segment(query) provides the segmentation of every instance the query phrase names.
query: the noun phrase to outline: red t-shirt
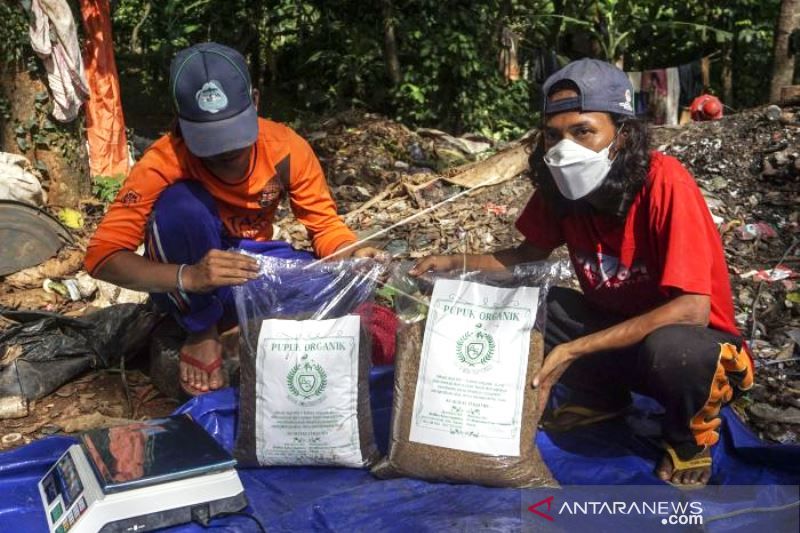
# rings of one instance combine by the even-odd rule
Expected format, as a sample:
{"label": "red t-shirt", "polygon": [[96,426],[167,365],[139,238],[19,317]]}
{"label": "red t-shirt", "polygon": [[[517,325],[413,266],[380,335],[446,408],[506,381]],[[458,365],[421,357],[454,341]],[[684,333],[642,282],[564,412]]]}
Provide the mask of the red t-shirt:
{"label": "red t-shirt", "polygon": [[592,214],[569,214],[559,220],[538,191],[530,200],[516,224],[519,230],[530,244],[544,250],[551,250],[566,243],[572,263],[586,298],[596,307],[627,317],[639,315],[667,302],[675,290],[684,293],[707,295],[711,297],[710,327],[739,336],[734,317],[734,310],[729,277],[720,236],[701,193],[690,173],[675,158],[653,151],[647,185],[635,198],[625,221],[621,223],[607,216]]}

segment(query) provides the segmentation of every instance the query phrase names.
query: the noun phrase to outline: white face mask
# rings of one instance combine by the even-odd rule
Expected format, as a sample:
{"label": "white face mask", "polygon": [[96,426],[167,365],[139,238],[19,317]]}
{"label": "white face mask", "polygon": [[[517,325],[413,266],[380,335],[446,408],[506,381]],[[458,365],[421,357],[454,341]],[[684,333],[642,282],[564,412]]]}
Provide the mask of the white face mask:
{"label": "white face mask", "polygon": [[613,161],[609,159],[609,151],[614,141],[598,153],[569,139],[563,139],[550,149],[543,158],[546,163],[561,194],[571,200],[577,200],[584,197],[592,192],[600,186],[612,167]]}

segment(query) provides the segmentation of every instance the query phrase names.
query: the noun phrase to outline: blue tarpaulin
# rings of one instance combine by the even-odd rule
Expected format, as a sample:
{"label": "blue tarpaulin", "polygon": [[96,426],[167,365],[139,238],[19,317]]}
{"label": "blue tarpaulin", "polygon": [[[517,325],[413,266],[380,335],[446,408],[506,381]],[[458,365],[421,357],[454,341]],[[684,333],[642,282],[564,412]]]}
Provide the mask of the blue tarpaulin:
{"label": "blue tarpaulin", "polygon": [[[362,470],[329,468],[277,467],[239,470],[250,504],[248,511],[258,516],[269,531],[440,531],[519,530],[527,518],[520,511],[520,490],[440,484],[408,479],[381,481]],[[563,485],[656,485],[661,483],[653,474],[655,462],[663,456],[658,444],[660,406],[645,398],[637,397],[635,412],[623,420],[612,421],[557,436],[539,431],[536,443],[556,479]],[[730,409],[725,408],[720,444],[714,447],[713,485],[765,485],[755,498],[762,505],[787,505],[787,494],[766,485],[800,485],[800,446],[767,444],[750,432]],[[55,436],[0,454],[0,532],[47,532],[36,483],[75,439]],[[198,397],[177,410],[189,414],[228,449],[232,447],[236,422],[237,397],[234,389],[226,389]],[[386,448],[390,422],[393,367],[378,367],[371,374],[371,390],[377,441],[383,452]],[[242,517],[228,517],[212,522],[216,531],[254,531],[254,525]],[[748,519],[746,515],[728,521],[725,531],[746,527]],[[199,525],[186,525],[173,531],[203,531]]]}

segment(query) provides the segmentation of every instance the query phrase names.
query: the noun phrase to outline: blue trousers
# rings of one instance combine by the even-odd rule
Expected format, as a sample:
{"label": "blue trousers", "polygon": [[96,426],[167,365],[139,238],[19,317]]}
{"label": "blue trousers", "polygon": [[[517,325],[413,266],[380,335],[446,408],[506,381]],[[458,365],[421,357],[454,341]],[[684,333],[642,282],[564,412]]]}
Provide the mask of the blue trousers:
{"label": "blue trousers", "polygon": [[[157,262],[175,264],[193,264],[199,261],[212,249],[240,248],[249,252],[286,259],[314,259],[313,254],[293,249],[288,243],[281,241],[257,241],[227,237],[213,198],[199,182],[187,180],[174,184],[163,191],[156,202],[146,230],[145,247],[146,257]],[[182,327],[189,332],[203,331],[221,322],[232,325],[236,323],[236,314],[232,291],[229,287],[223,287],[207,294],[186,294],[176,290],[169,293],[150,294],[153,300],[159,308],[173,315]]]}

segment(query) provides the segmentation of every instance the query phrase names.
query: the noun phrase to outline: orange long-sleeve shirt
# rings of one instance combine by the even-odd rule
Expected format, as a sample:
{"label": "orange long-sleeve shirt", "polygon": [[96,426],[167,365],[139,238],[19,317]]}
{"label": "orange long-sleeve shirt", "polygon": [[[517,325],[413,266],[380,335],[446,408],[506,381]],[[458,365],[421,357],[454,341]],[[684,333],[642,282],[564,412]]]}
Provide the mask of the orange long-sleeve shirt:
{"label": "orange long-sleeve shirt", "polygon": [[283,192],[287,192],[293,212],[310,234],[315,252],[322,257],[330,255],[343,244],[356,241],[356,237],[338,216],[319,162],[308,143],[287,126],[259,118],[259,135],[251,155],[250,174],[238,184],[226,184],[207,170],[200,160],[191,154],[180,137],[169,133],[156,141],[133,168],[89,243],[85,263],[88,272],[93,273],[116,253],[122,250],[134,250],[143,242],[146,224],[155,202],[166,187],[183,180],[195,180],[201,182],[215,200],[221,218],[228,236],[262,241],[272,239],[272,223]]}

